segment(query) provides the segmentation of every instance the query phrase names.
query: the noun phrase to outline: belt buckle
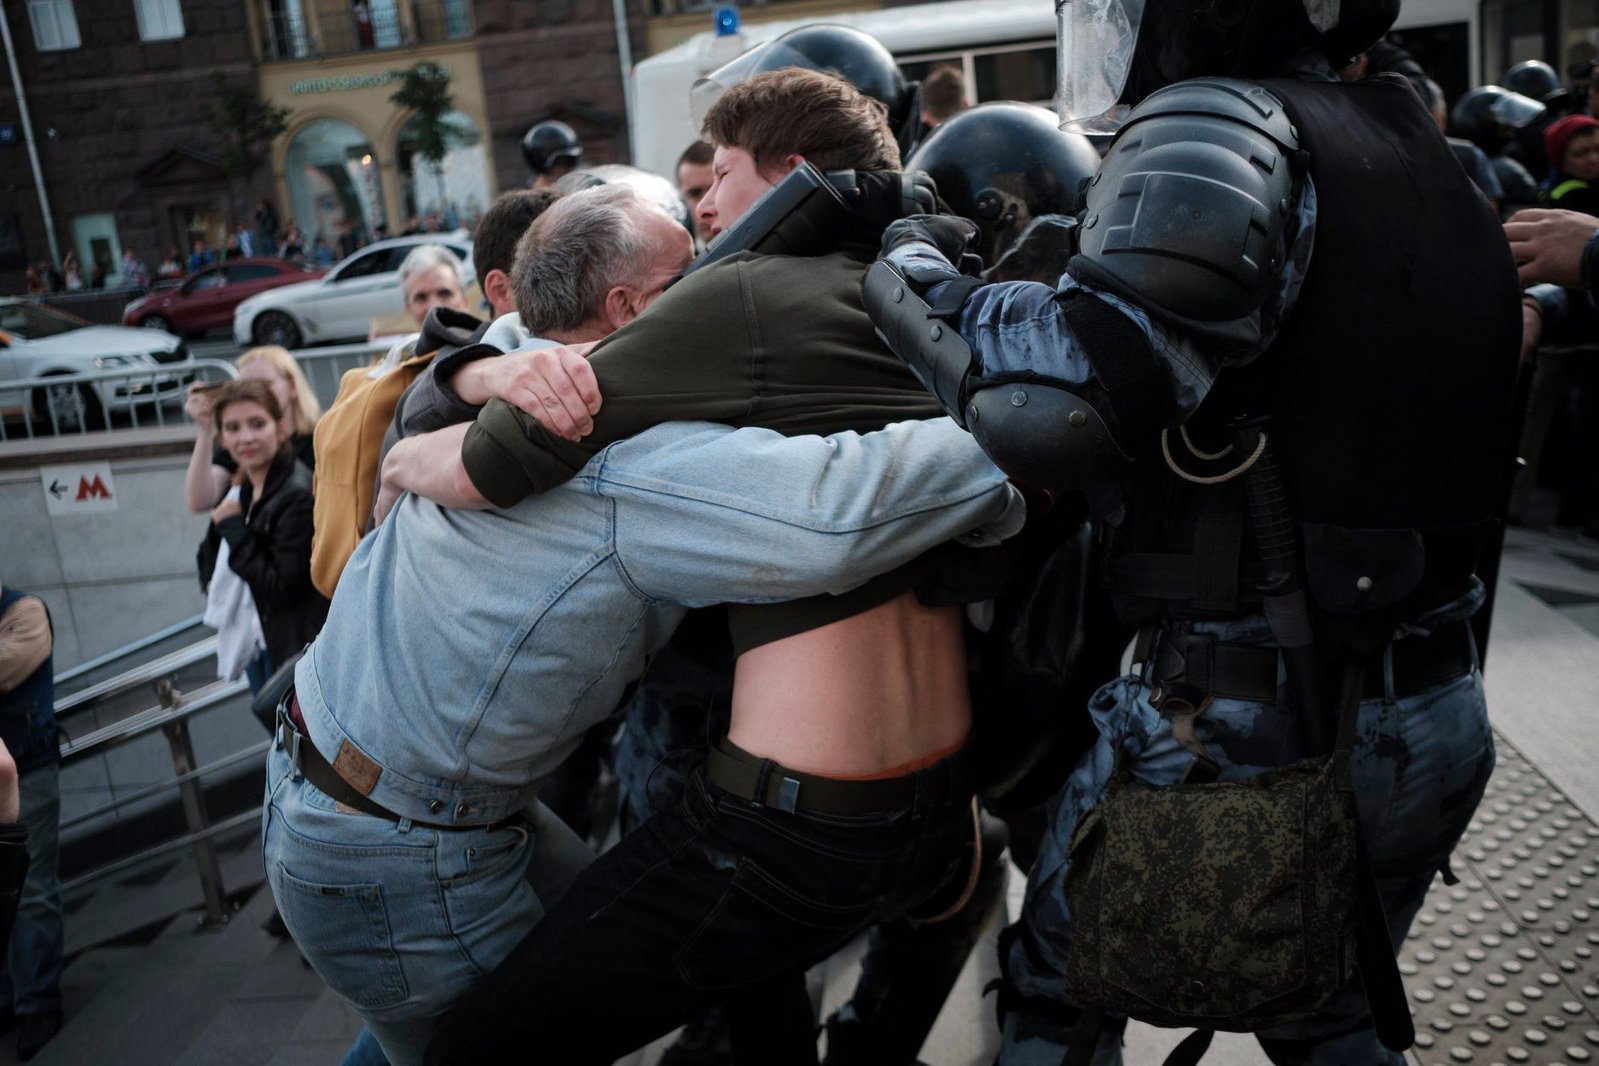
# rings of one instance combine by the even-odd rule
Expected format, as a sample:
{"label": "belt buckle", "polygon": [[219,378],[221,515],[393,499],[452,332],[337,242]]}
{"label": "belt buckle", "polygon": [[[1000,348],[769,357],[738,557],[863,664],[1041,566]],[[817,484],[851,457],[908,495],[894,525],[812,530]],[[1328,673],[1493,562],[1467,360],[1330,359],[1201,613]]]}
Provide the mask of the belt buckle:
{"label": "belt buckle", "polygon": [[297,777],[303,776],[301,761],[301,743],[304,738],[287,714],[284,706],[280,704],[278,710],[278,744],[280,748],[286,749],[286,753]]}

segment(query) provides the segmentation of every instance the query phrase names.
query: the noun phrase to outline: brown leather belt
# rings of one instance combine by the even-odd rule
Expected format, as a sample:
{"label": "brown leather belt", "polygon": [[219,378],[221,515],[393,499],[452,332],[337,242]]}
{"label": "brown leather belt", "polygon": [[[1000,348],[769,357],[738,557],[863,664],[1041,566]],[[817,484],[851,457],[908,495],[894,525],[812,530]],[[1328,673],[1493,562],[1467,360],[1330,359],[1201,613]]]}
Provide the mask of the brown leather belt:
{"label": "brown leather belt", "polygon": [[[1201,695],[1271,703],[1277,699],[1279,653],[1276,648],[1217,642],[1201,634],[1161,634],[1157,635],[1149,674],[1152,685],[1169,689],[1184,686]],[[1453,622],[1441,626],[1425,637],[1408,637],[1389,645],[1394,697],[1410,696],[1466,674],[1473,669],[1474,659],[1466,622]],[[1384,654],[1375,654],[1366,665],[1362,699],[1381,698],[1385,693]]]}
{"label": "brown leather belt", "polygon": [[[340,804],[360,812],[398,823],[403,820],[401,815],[388,809],[357,790],[337,772],[315,746],[303,728],[303,717],[292,687],[278,704],[277,740],[298,772],[317,789]],[[449,831],[488,828],[512,823],[521,818],[520,813],[492,823],[458,824],[433,823],[412,818],[410,824],[425,828]]]}
{"label": "brown leather belt", "polygon": [[867,814],[911,807],[920,795],[972,795],[973,788],[966,748],[927,767],[892,778],[853,780],[805,774],[744,751],[724,737],[709,749],[706,773],[707,782],[737,797],[790,813]]}

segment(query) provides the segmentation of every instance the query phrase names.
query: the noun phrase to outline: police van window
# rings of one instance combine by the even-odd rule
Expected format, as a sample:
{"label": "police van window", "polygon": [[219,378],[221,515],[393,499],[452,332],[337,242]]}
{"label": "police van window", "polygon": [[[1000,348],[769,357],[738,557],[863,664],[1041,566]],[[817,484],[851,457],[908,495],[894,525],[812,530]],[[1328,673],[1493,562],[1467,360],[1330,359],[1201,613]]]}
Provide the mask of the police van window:
{"label": "police van window", "polygon": [[1054,94],[1056,74],[1056,53],[1053,47],[976,55],[973,59],[978,100],[1013,100],[1048,104]]}
{"label": "police van window", "polygon": [[1013,100],[1050,106],[1054,95],[1056,72],[1056,53],[1053,41],[1035,41],[934,53],[918,53],[895,57],[908,79],[919,80],[925,78],[936,66],[956,66],[962,70],[968,84],[968,100],[977,103],[998,100]]}

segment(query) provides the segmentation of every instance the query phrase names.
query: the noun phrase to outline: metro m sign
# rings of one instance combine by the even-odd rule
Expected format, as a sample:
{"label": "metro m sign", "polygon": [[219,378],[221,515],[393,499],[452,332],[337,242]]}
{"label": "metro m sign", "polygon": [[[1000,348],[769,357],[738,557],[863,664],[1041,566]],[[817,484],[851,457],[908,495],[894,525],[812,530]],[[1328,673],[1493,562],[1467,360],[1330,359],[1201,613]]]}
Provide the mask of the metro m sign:
{"label": "metro m sign", "polygon": [[118,509],[114,477],[109,462],[41,467],[40,475],[48,512],[52,516],[62,516],[110,512]]}

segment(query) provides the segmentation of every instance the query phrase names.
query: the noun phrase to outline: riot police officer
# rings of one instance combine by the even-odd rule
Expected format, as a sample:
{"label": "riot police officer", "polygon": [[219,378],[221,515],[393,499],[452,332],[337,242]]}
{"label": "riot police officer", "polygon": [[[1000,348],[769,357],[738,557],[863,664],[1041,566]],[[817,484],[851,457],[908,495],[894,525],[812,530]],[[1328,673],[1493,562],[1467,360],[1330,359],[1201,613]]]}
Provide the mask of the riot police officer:
{"label": "riot police officer", "polygon": [[521,146],[525,161],[534,176],[533,187],[540,188],[552,186],[562,177],[580,165],[583,153],[581,142],[572,127],[558,120],[545,120],[532,125],[523,136]]}
{"label": "riot police officer", "polygon": [[[1084,4],[1062,4],[1059,115],[1076,129],[1119,133],[1086,194],[1079,249],[1057,287],[1021,282],[981,285],[955,268],[976,228],[948,219],[906,219],[884,234],[885,257],[901,281],[867,306],[893,346],[997,462],[1019,479],[1057,489],[1085,489],[1108,548],[1108,584],[1121,617],[1140,628],[1134,672],[1102,686],[1089,705],[1100,739],[1057,795],[1049,835],[1032,870],[1022,920],[1005,938],[1002,1064],[1061,1063],[1063,1047],[1100,1065],[1121,1060],[1115,1023],[1085,1018],[1065,991],[1075,932],[1062,895],[1074,831],[1119,769],[1154,787],[1182,781],[1202,751],[1222,781],[1249,778],[1302,756],[1314,687],[1297,685],[1302,647],[1356,679],[1352,773],[1361,827],[1393,942],[1399,942],[1479,801],[1495,756],[1467,620],[1483,599],[1472,563],[1495,509],[1494,488],[1508,439],[1520,324],[1516,271],[1495,219],[1407,84],[1384,76],[1341,85],[1333,72],[1387,30],[1398,10],[1393,0],[1349,0],[1337,11],[1300,0]],[[1351,981],[1313,1017],[1258,1034],[1273,1062],[1402,1063],[1379,1039],[1359,980]],[[1251,463],[1269,444],[1282,471],[1305,594],[1289,616],[1267,611],[1257,533],[1243,503]],[[1234,444],[1236,427],[1247,417],[1269,418],[1253,452]],[[926,323],[929,313],[954,326],[969,348],[953,349]],[[1117,959],[1134,984],[1154,966],[1183,960]],[[910,322],[907,287],[931,305]]]}
{"label": "riot police officer", "polygon": [[1053,116],[1043,108],[1016,102],[993,102],[963,111],[937,127],[905,162],[906,169],[925,173],[932,178],[941,197],[954,214],[974,220],[979,228],[978,253],[987,264],[997,262],[1033,220],[1046,215],[1074,215],[1080,205],[1081,188],[1098,167],[1099,156],[1085,136],[1058,130]]}
{"label": "riot police officer", "polygon": [[691,108],[695,123],[701,123],[709,107],[728,87],[757,74],[791,66],[835,74],[884,105],[903,158],[908,156],[930,129],[922,116],[919,83],[908,81],[885,46],[870,35],[850,27],[832,24],[817,24],[800,27],[745,52],[697,81],[691,90]]}

